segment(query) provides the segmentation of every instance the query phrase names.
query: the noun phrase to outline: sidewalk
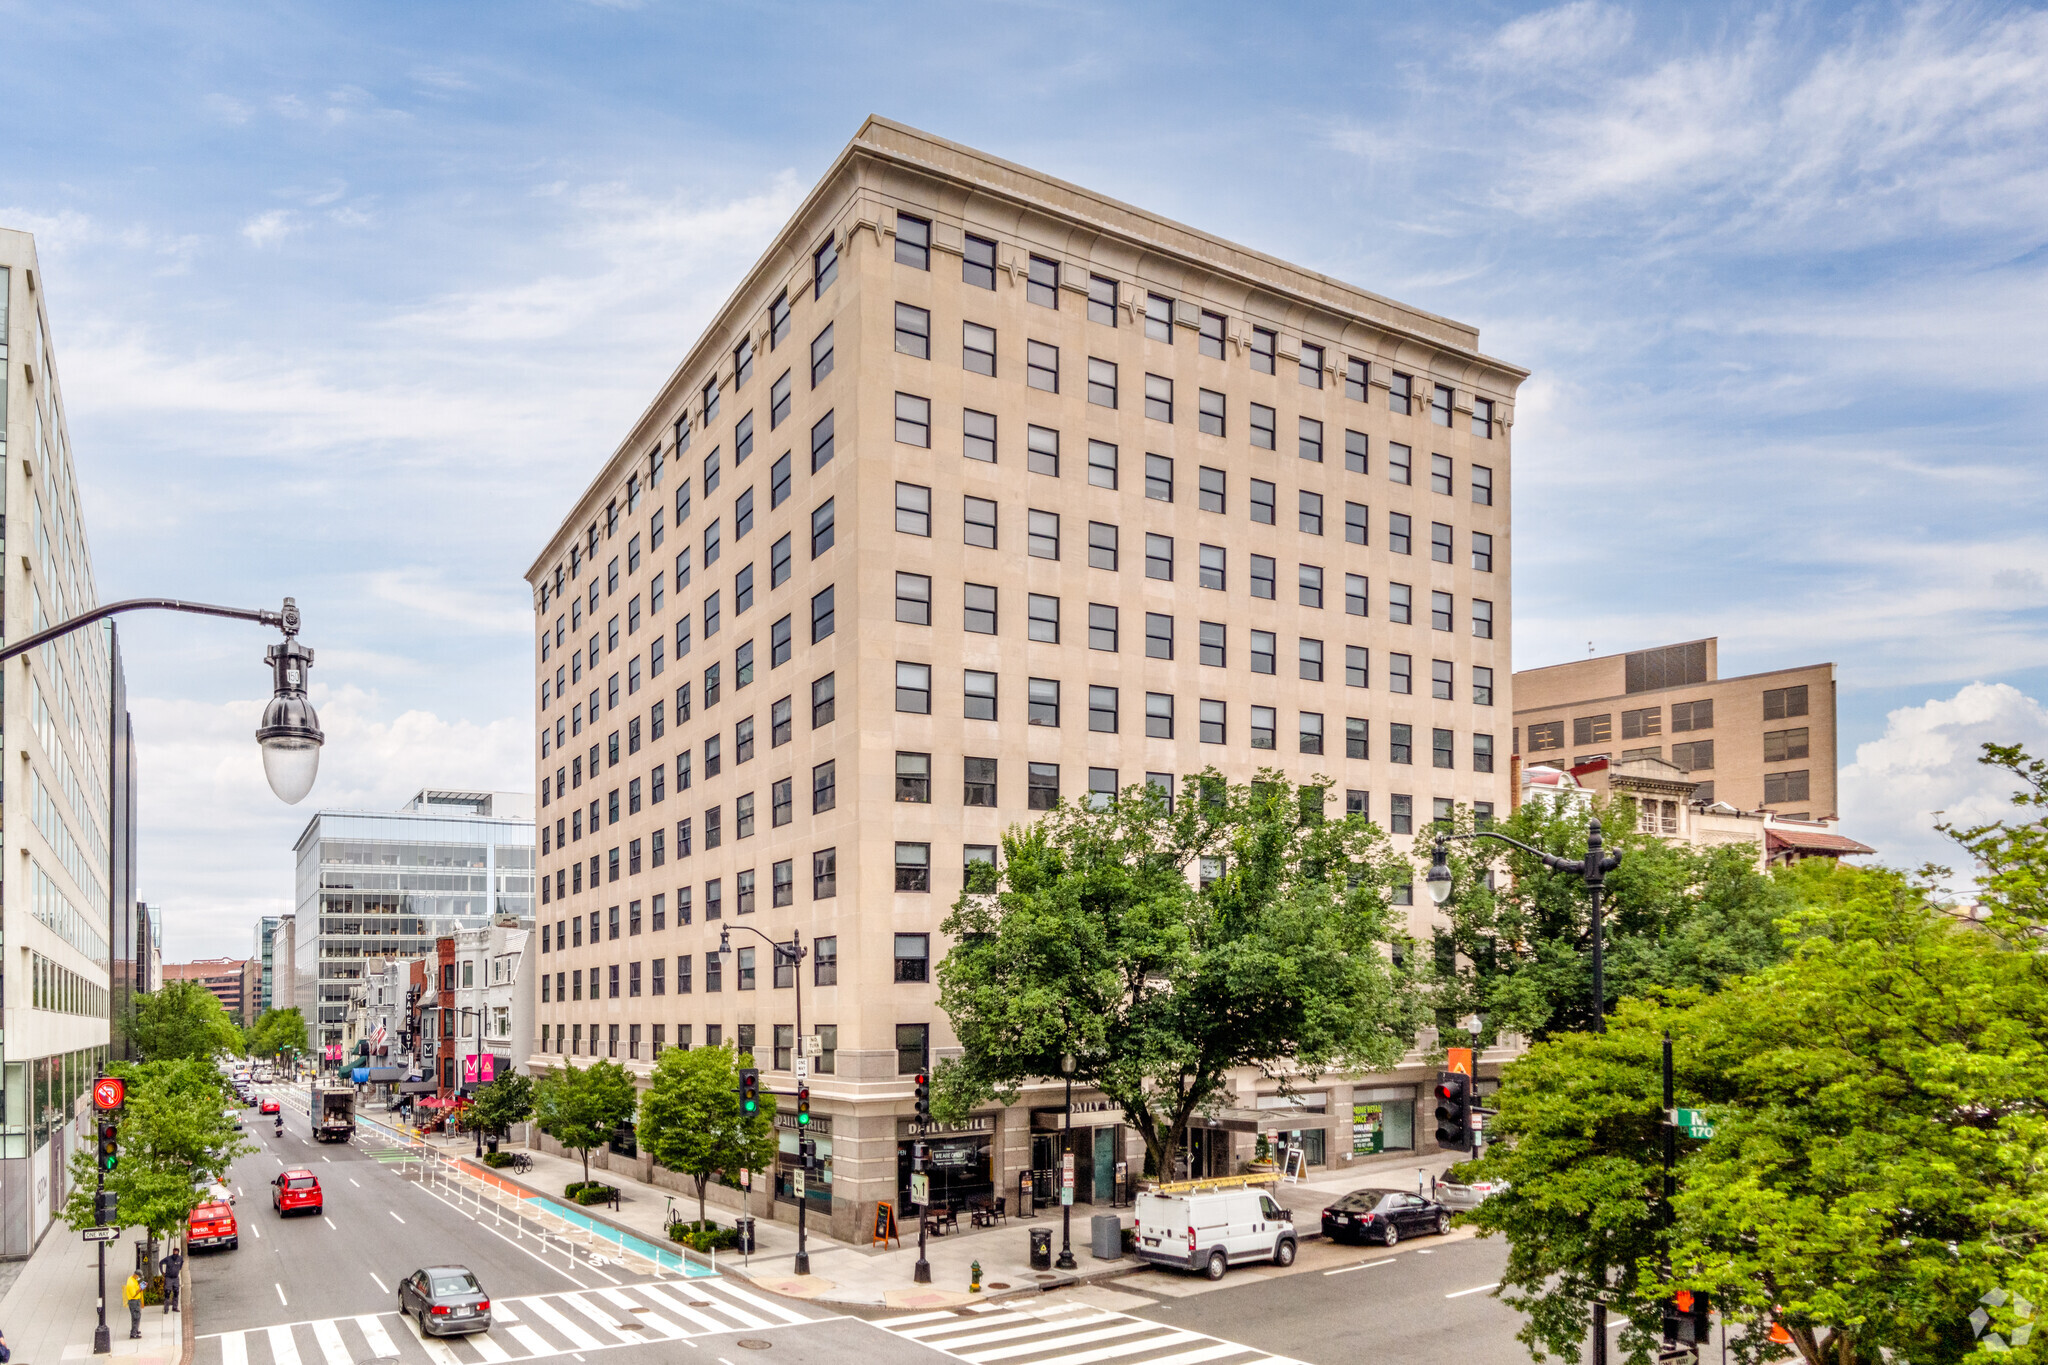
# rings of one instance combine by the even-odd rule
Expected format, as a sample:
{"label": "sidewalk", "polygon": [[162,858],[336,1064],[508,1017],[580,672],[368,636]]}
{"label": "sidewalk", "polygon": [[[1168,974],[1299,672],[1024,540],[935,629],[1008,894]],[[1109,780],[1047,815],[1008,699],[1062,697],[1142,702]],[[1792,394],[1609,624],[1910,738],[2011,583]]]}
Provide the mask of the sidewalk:
{"label": "sidewalk", "polygon": [[[90,1361],[96,1323],[97,1249],[60,1223],[50,1229],[0,1304],[0,1322],[13,1358],[20,1365],[55,1365],[61,1361]],[[161,1305],[145,1307],[141,1317],[142,1338],[129,1340],[129,1314],[120,1290],[134,1264],[134,1240],[142,1230],[128,1227],[122,1240],[108,1245],[107,1314],[113,1358],[130,1365],[178,1365],[185,1355],[184,1313],[165,1313]]]}
{"label": "sidewalk", "polygon": [[[749,1258],[719,1252],[716,1267],[785,1296],[829,1302],[897,1308],[937,1308],[1149,1272],[1131,1257],[1097,1261],[1089,1253],[1089,1218],[1113,1212],[1128,1227],[1132,1210],[1078,1205],[1073,1207],[1071,1242],[1078,1265],[1074,1272],[1033,1271],[1029,1264],[1029,1228],[1050,1228],[1055,1257],[1061,1245],[1059,1205],[1039,1210],[1036,1218],[1014,1216],[994,1228],[972,1229],[963,1221],[959,1232],[927,1240],[930,1284],[915,1284],[914,1268],[918,1255],[915,1225],[906,1226],[903,1242],[882,1249],[840,1242],[810,1228],[806,1238],[811,1274],[795,1274],[796,1228],[756,1213],[757,1252]],[[1318,1237],[1320,1209],[1339,1194],[1366,1186],[1415,1189],[1419,1169],[1439,1174],[1453,1162],[1450,1153],[1400,1153],[1273,1188],[1276,1200],[1293,1210],[1302,1237]],[[665,1209],[688,1221],[697,1217],[695,1197],[646,1184],[614,1172],[592,1173],[621,1191],[621,1207],[593,1206],[583,1211],[666,1245]],[[521,1176],[504,1169],[495,1173],[534,1191],[558,1197],[566,1183],[583,1178],[581,1162],[530,1149],[532,1169]],[[738,1211],[707,1203],[707,1217],[731,1227]],[[438,1141],[432,1145],[452,1156],[471,1152],[470,1143]],[[981,1265],[983,1293],[969,1293],[971,1266]],[[754,1209],[766,1210],[767,1196],[756,1191]]]}

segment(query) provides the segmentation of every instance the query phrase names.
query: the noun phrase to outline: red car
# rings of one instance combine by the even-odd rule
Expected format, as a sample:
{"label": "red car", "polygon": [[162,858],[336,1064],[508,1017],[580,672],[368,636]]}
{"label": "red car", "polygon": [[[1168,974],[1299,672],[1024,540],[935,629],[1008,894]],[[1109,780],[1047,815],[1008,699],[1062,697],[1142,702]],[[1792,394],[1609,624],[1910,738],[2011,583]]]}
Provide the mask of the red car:
{"label": "red car", "polygon": [[323,1196],[318,1180],[308,1168],[292,1168],[281,1173],[273,1182],[273,1207],[280,1215],[304,1210],[319,1215],[323,1210]]}
{"label": "red car", "polygon": [[280,1103],[273,1099],[266,1099],[259,1104],[259,1114],[264,1115],[278,1114],[280,1110]]}
{"label": "red car", "polygon": [[238,1226],[232,1209],[226,1202],[210,1201],[196,1206],[189,1216],[187,1244],[190,1248],[221,1247],[232,1250],[238,1246]]}

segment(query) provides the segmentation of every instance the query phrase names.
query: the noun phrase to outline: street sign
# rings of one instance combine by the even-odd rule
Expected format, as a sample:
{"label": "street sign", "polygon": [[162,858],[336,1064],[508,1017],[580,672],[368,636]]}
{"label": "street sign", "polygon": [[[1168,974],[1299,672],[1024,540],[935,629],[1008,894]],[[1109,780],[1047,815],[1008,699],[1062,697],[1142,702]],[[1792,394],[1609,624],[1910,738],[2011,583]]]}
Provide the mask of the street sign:
{"label": "street sign", "polygon": [[795,1079],[801,1082],[808,1078],[808,1059],[800,1056],[794,1059],[793,1066]]}
{"label": "street sign", "polygon": [[108,1226],[94,1226],[82,1230],[82,1239],[87,1242],[107,1242],[119,1240],[121,1231],[120,1227]]}
{"label": "street sign", "polygon": [[801,1054],[806,1058],[816,1058],[822,1055],[821,1039],[818,1034],[802,1035],[801,1042]]}
{"label": "street sign", "polygon": [[1445,1070],[1469,1077],[1474,1077],[1472,1049],[1468,1048],[1448,1048],[1445,1066]]}
{"label": "street sign", "polygon": [[109,1077],[100,1077],[93,1084],[93,1099],[96,1108],[103,1111],[118,1109],[123,1106],[125,1098],[125,1082],[119,1078]]}
{"label": "street sign", "polygon": [[1075,1155],[1070,1151],[1062,1156],[1061,1183],[1061,1205],[1070,1206],[1074,1203],[1075,1187]]}
{"label": "street sign", "polygon": [[806,1176],[804,1170],[798,1169],[793,1174],[793,1192],[795,1197],[800,1200],[806,1196]]}
{"label": "street sign", "polygon": [[1704,1110],[1681,1108],[1669,1110],[1668,1120],[1690,1138],[1705,1140],[1714,1137],[1715,1126]]}
{"label": "street sign", "polygon": [[913,1205],[922,1208],[929,1203],[929,1175],[924,1172],[913,1172],[911,1178],[911,1197],[910,1201]]}

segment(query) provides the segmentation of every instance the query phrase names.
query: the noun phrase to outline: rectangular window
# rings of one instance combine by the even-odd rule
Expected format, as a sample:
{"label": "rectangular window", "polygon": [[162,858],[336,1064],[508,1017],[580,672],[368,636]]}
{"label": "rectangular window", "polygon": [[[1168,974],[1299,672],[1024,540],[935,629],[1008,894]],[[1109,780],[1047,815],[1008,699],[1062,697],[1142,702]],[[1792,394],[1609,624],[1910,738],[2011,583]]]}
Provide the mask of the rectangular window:
{"label": "rectangular window", "polygon": [[1807,758],[1810,751],[1809,726],[1765,732],[1763,736],[1763,757],[1765,762],[1777,762]]}
{"label": "rectangular window", "polygon": [[778,587],[790,577],[793,557],[792,552],[791,535],[786,534],[776,540],[771,547],[771,588]]}
{"label": "rectangular window", "polygon": [[1454,695],[1454,662],[1445,660],[1432,660],[1432,698],[1439,700],[1452,700]]}
{"label": "rectangular window", "polygon": [[895,576],[895,618],[898,622],[922,626],[931,625],[931,579],[927,576],[898,571]]}
{"label": "rectangular window", "polygon": [[814,298],[820,298],[836,279],[838,252],[836,240],[829,239],[814,252]]}
{"label": "rectangular window", "polygon": [[1302,386],[1318,389],[1323,387],[1324,347],[1304,342],[1301,347],[1298,359],[1298,380]]}
{"label": "rectangular window", "polygon": [[1305,490],[1298,490],[1298,530],[1304,533],[1319,536],[1323,535],[1323,500],[1321,495]]}
{"label": "rectangular window", "polygon": [[1115,409],[1118,405],[1118,376],[1116,363],[1090,357],[1087,363],[1087,399],[1090,404]]}
{"label": "rectangular window", "polygon": [[771,785],[771,827],[780,827],[791,823],[793,819],[793,779],[784,778],[774,781]]}
{"label": "rectangular window", "polygon": [[814,475],[833,460],[835,451],[834,414],[829,412],[811,429],[811,471]]}
{"label": "rectangular window", "polygon": [[963,785],[963,806],[993,809],[997,804],[997,759],[971,756],[964,759]]}
{"label": "rectangular window", "polygon": [[1255,705],[1250,708],[1251,716],[1251,733],[1250,746],[1255,750],[1274,750],[1276,746],[1277,714],[1275,708]]}
{"label": "rectangular window", "polygon": [[1345,376],[1345,398],[1355,401],[1366,401],[1368,394],[1369,362],[1356,357],[1350,357],[1347,361]]}
{"label": "rectangular window", "polygon": [[1147,737],[1172,739],[1174,730],[1174,699],[1171,694],[1147,693],[1145,699],[1146,733]]}
{"label": "rectangular window", "polygon": [[1489,600],[1473,599],[1471,604],[1472,610],[1472,633],[1475,638],[1494,639],[1493,605]]}
{"label": "rectangular window", "polygon": [[1226,704],[1223,700],[1201,699],[1199,703],[1199,739],[1204,744],[1224,744],[1227,740]]}
{"label": "rectangular window", "polygon": [[1171,424],[1173,420],[1173,384],[1170,378],[1147,373],[1145,377],[1145,416],[1149,419]]}
{"label": "rectangular window", "polygon": [[1145,458],[1145,494],[1148,499],[1171,503],[1173,499],[1173,463],[1172,458],[1148,453]]}
{"label": "rectangular window", "polygon": [[815,729],[833,721],[835,714],[835,675],[829,673],[813,682],[811,696],[811,727]]}
{"label": "rectangular window", "polygon": [[931,759],[929,754],[898,751],[895,758],[896,770],[895,800],[900,803],[930,804],[930,790]]}
{"label": "rectangular window", "polygon": [[[895,844],[895,891],[902,892],[929,893],[930,847],[929,843],[899,842]],[[907,979],[900,974],[901,944],[905,936],[899,935],[899,980]],[[911,979],[925,979],[921,976]],[[923,935],[913,936],[922,939]]]}
{"label": "rectangular window", "polygon": [[1250,517],[1255,524],[1276,525],[1276,505],[1277,501],[1275,484],[1254,478],[1250,482]]}
{"label": "rectangular window", "polygon": [[1476,705],[1489,706],[1493,705],[1493,671],[1491,667],[1474,666],[1471,670],[1471,680],[1470,687],[1471,701]]}
{"label": "rectangular window", "polygon": [[1027,765],[1027,808],[1033,810],[1051,810],[1057,804],[1058,794],[1059,768],[1057,764],[1032,762]]}
{"label": "rectangular window", "polygon": [[1198,547],[1198,580],[1201,588],[1225,591],[1227,574],[1227,553],[1224,547],[1203,544]]}
{"label": "rectangular window", "polygon": [[1059,599],[1053,596],[1038,594],[1029,594],[1027,598],[1028,618],[1028,638],[1033,641],[1057,644],[1060,638]]}
{"label": "rectangular window", "polygon": [[810,351],[810,384],[814,390],[833,370],[835,362],[833,325],[829,324],[812,341]]}
{"label": "rectangular window", "polygon": [[1026,291],[1027,302],[1057,310],[1058,306],[1058,263],[1032,254],[1029,258]]}
{"label": "rectangular window", "polygon": [[993,549],[997,547],[997,505],[994,500],[965,495],[963,502],[963,538],[966,545]]}
{"label": "rectangular window", "polygon": [[[1674,765],[1685,771],[1711,771],[1714,767],[1714,740],[1697,740],[1673,745],[1671,759]],[[1531,727],[1533,744],[1533,734],[1535,727]]]}
{"label": "rectangular window", "polygon": [[1027,467],[1031,473],[1059,477],[1059,433],[1055,430],[1033,425],[1027,427]]}
{"label": "rectangular window", "polygon": [[1389,547],[1392,553],[1406,555],[1411,553],[1412,525],[1411,519],[1407,514],[1397,513],[1389,513]]}
{"label": "rectangular window", "polygon": [[1612,716],[1610,712],[1597,715],[1575,717],[1572,722],[1573,744],[1581,749],[1591,745],[1610,743],[1612,739]]}
{"label": "rectangular window", "polygon": [[1323,459],[1323,424],[1319,421],[1304,417],[1298,419],[1298,455],[1300,459],[1320,463]]}
{"label": "rectangular window", "polygon": [[898,391],[894,400],[895,419],[894,438],[897,442],[923,448],[930,448],[930,399]]}
{"label": "rectangular window", "polygon": [[1452,425],[1453,391],[1448,385],[1436,384],[1432,386],[1430,401],[1430,416],[1433,423],[1439,426],[1448,427]]}
{"label": "rectangular window", "polygon": [[1389,691],[1398,694],[1411,694],[1413,689],[1412,684],[1412,656],[1398,653],[1389,653]]}
{"label": "rectangular window", "polygon": [[1472,771],[1491,774],[1494,770],[1494,760],[1493,739],[1492,735],[1475,733],[1472,737]]}
{"label": "rectangular window", "polygon": [[1493,483],[1492,470],[1486,466],[1472,465],[1470,469],[1471,475],[1471,497],[1474,504],[1491,505],[1493,501]]}
{"label": "rectangular window", "polygon": [[1324,661],[1322,640],[1299,638],[1298,643],[1298,675],[1302,680],[1319,681],[1323,679]]}
{"label": "rectangular window", "polygon": [[963,283],[993,291],[995,287],[996,257],[996,244],[992,241],[969,234],[965,238],[962,271]]}
{"label": "rectangular window", "polygon": [[1090,567],[1114,571],[1118,568],[1118,528],[1110,524],[1091,522],[1089,526],[1089,541],[1088,558]]}
{"label": "rectangular window", "polygon": [[1256,599],[1274,600],[1276,593],[1276,564],[1273,558],[1254,554],[1250,558],[1250,584],[1251,596]]}
{"label": "rectangular window", "polygon": [[992,672],[969,670],[964,673],[964,718],[995,721],[997,700],[997,675]]}
{"label": "rectangular window", "polygon": [[1027,386],[1033,389],[1055,394],[1059,392],[1058,349],[1055,345],[1027,339]]}
{"label": "rectangular window", "polygon": [[1764,803],[1771,804],[1806,801],[1810,799],[1810,770],[1796,770],[1787,772],[1767,773],[1764,778]]}
{"label": "rectangular window", "polygon": [[1091,273],[1088,280],[1088,300],[1087,313],[1090,321],[1114,328],[1117,324],[1118,282]]}
{"label": "rectangular window", "polygon": [[1454,765],[1454,731],[1447,729],[1432,729],[1432,766],[1439,769],[1452,769]]}
{"label": "rectangular window", "polygon": [[1399,624],[1412,624],[1412,587],[1406,584],[1390,583],[1388,587],[1389,621]]}
{"label": "rectangular window", "polygon": [[772,350],[788,337],[791,323],[791,309],[787,290],[779,294],[771,305],[770,314],[770,344]]}
{"label": "rectangular window", "polygon": [[963,627],[968,633],[997,634],[997,590],[994,586],[971,584],[964,585],[963,607],[964,611]]}
{"label": "rectangular window", "polygon": [[834,809],[836,805],[836,761],[828,761],[813,767],[813,813],[817,814]]}
{"label": "rectangular window", "polygon": [[1251,330],[1249,357],[1250,368],[1253,372],[1269,374],[1275,373],[1276,333],[1270,329],[1255,327]]}
{"label": "rectangular window", "polygon": [[[899,211],[896,217],[894,261],[921,270],[930,270],[931,228],[929,221],[909,216]],[[788,1068],[778,1065],[777,1070]]]}
{"label": "rectangular window", "polygon": [[963,368],[971,372],[993,377],[996,373],[996,345],[997,335],[994,329],[967,321],[963,326]]}
{"label": "rectangular window", "polygon": [[1441,454],[1432,454],[1431,459],[1431,492],[1447,496],[1452,493],[1454,472],[1452,458]]}
{"label": "rectangular window", "polygon": [[1145,318],[1145,334],[1148,340],[1160,341],[1171,345],[1173,340],[1172,327],[1173,300],[1157,294],[1148,294],[1146,299]]}
{"label": "rectangular window", "polygon": [[1146,657],[1170,660],[1174,657],[1173,639],[1174,631],[1173,617],[1167,614],[1146,612],[1145,617],[1146,641]]}
{"label": "rectangular window", "polygon": [[1492,436],[1494,405],[1492,400],[1474,397],[1470,427],[1472,434],[1489,440]]}
{"label": "rectangular window", "polygon": [[1031,678],[1028,682],[1027,702],[1027,723],[1032,726],[1059,727],[1060,687],[1058,680]]}
{"label": "rectangular window", "polygon": [[1092,685],[1088,689],[1089,719],[1089,731],[1114,734],[1118,733],[1119,709],[1118,688]]}
{"label": "rectangular window", "polygon": [[1298,605],[1320,609],[1323,605],[1323,570],[1318,566],[1298,564]]}
{"label": "rectangular window", "polygon": [[813,596],[811,604],[812,621],[811,632],[812,643],[816,644],[833,634],[836,626],[835,615],[835,587],[829,586],[821,592]]}
{"label": "rectangular window", "polygon": [[792,697],[785,696],[771,705],[771,748],[779,747],[790,742],[792,735]]}
{"label": "rectangular window", "polygon": [[1431,591],[1431,620],[1432,628],[1439,631],[1449,632],[1453,630],[1454,602],[1453,594],[1447,592]]}
{"label": "rectangular window", "polygon": [[1250,406],[1249,429],[1251,446],[1260,449],[1276,450],[1276,431],[1277,421],[1275,409],[1253,402]]}
{"label": "rectangular window", "polygon": [[1173,578],[1173,538],[1147,532],[1145,539],[1145,574],[1147,578],[1171,582]]}
{"label": "rectangular window", "polygon": [[1275,632],[1252,630],[1250,636],[1251,671],[1256,674],[1272,674],[1276,673],[1277,639]]}
{"label": "rectangular window", "polygon": [[1528,728],[1529,745],[1531,753],[1562,749],[1564,742],[1563,721],[1552,721],[1532,724]]}
{"label": "rectangular window", "polygon": [[894,306],[894,347],[897,352],[921,359],[928,359],[930,352],[930,314],[928,310],[898,301]]}
{"label": "rectangular window", "polygon": [[1368,439],[1365,434],[1348,430],[1345,433],[1345,462],[1347,471],[1362,474],[1368,471]]}
{"label": "rectangular window", "polygon": [[1205,310],[1200,313],[1198,349],[1201,355],[1222,360],[1224,354],[1225,332],[1225,320],[1221,315]]}
{"label": "rectangular window", "polygon": [[1088,640],[1090,649],[1107,652],[1117,652],[1119,645],[1119,631],[1118,608],[1112,605],[1090,603],[1088,615]]}
{"label": "rectangular window", "polygon": [[895,710],[899,712],[913,714],[930,714],[930,665],[898,662],[896,666]]}
{"label": "rectangular window", "polygon": [[898,1075],[910,1075],[926,1072],[928,1065],[929,1050],[928,1046],[929,1026],[924,1024],[898,1024],[896,1028],[896,1040],[898,1056]]}
{"label": "rectangular window", "polygon": [[791,456],[787,452],[771,465],[771,509],[778,507],[789,497],[791,489]]}
{"label": "rectangular window", "polygon": [[1351,717],[1346,719],[1346,757],[1353,759],[1370,759],[1369,731],[1369,721],[1364,718]]}
{"label": "rectangular window", "polygon": [[1412,765],[1413,759],[1413,725],[1398,723],[1388,725],[1389,743],[1389,761],[1397,764]]}
{"label": "rectangular window", "polygon": [[1345,685],[1352,687],[1364,688],[1369,686],[1369,648],[1362,646],[1345,646]]}
{"label": "rectangular window", "polygon": [[1400,834],[1413,834],[1413,796],[1396,794],[1390,797],[1390,832]]}
{"label": "rectangular window", "polygon": [[754,429],[753,412],[747,412],[737,423],[735,431],[735,452],[734,465],[736,470],[748,458],[752,451],[754,443]]}
{"label": "rectangular window", "polygon": [[1671,709],[1671,728],[1673,732],[1679,732],[1709,729],[1713,728],[1713,703],[1711,699],[1684,703],[1673,703]]}
{"label": "rectangular window", "polygon": [[1225,512],[1225,471],[1204,466],[1199,468],[1198,479],[1199,486],[1198,505],[1202,511],[1220,513]]}
{"label": "rectangular window", "polygon": [[1493,537],[1488,533],[1473,532],[1471,535],[1472,569],[1482,572],[1491,572],[1493,568]]}
{"label": "rectangular window", "polygon": [[[1774,720],[1800,716],[1808,714],[1809,699],[1807,684],[1778,689],[1767,689],[1763,692],[1762,715],[1763,720]],[[1700,724],[1695,716],[1694,728],[1706,728]]]}
{"label": "rectangular window", "polygon": [[1388,469],[1390,481],[1397,484],[1407,485],[1412,483],[1412,451],[1410,447],[1402,444],[1389,442],[1388,447]]}
{"label": "rectangular window", "polygon": [[931,533],[931,492],[928,487],[898,482],[895,486],[895,524],[897,532],[929,537]]}
{"label": "rectangular window", "polygon": [[1059,518],[1057,513],[1034,510],[1028,511],[1027,528],[1027,548],[1029,556],[1056,561],[1060,558]]}

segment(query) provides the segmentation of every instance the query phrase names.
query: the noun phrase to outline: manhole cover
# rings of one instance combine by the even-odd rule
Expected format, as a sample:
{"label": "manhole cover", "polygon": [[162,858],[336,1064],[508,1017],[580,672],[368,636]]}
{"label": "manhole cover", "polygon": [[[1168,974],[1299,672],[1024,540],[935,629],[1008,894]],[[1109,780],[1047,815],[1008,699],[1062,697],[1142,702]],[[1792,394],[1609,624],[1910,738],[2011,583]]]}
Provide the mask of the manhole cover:
{"label": "manhole cover", "polygon": [[1000,1282],[991,1282],[986,1287],[990,1290],[1005,1290],[1011,1287],[1008,1283]]}
{"label": "manhole cover", "polygon": [[773,1343],[767,1339],[751,1338],[738,1339],[737,1345],[743,1349],[756,1350],[766,1350],[772,1348]]}
{"label": "manhole cover", "polygon": [[694,1308],[710,1307],[714,1306],[710,1301],[696,1300],[691,1301],[687,1301],[687,1306]]}
{"label": "manhole cover", "polygon": [[1055,1274],[1041,1272],[1034,1275],[1035,1279],[1043,1281],[1059,1278]]}

